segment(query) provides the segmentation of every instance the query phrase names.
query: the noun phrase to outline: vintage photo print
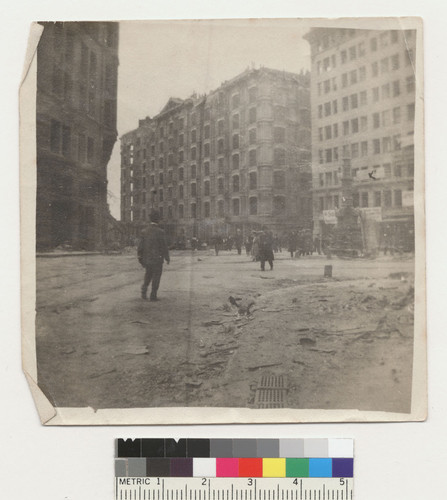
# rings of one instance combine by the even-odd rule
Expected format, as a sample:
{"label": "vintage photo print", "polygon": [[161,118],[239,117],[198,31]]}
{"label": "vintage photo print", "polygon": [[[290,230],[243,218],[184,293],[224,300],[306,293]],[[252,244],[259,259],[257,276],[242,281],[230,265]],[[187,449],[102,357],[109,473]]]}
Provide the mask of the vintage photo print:
{"label": "vintage photo print", "polygon": [[425,420],[426,414],[426,340],[422,20],[415,18],[337,19],[264,19],[96,22],[39,22],[32,25],[21,90],[21,178],[23,366],[43,424],[152,424]]}

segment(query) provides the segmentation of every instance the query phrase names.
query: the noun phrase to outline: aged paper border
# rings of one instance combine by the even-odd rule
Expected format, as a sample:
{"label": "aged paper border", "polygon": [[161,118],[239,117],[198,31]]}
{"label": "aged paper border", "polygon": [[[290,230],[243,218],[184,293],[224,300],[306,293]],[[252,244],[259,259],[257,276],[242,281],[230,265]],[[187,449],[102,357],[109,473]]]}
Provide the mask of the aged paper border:
{"label": "aged paper border", "polygon": [[[190,408],[178,407],[115,409],[71,408],[53,407],[37,384],[37,371],[35,329],[36,277],[35,245],[36,145],[36,49],[43,28],[35,22],[31,27],[23,74],[20,87],[20,183],[21,205],[21,279],[22,363],[42,424],[47,425],[127,425],[253,423],[347,422],[418,421],[425,420],[427,413],[427,373],[426,288],[424,124],[424,84],[422,19],[414,18],[388,18],[296,19],[297,23],[304,23],[309,27],[341,27],[357,29],[417,29],[416,67],[415,154],[415,196],[414,200],[415,234],[415,303],[414,348],[411,414],[372,411],[344,410],[311,410],[293,409],[261,410],[241,408]],[[192,22],[188,21],[157,21],[167,23]],[[229,21],[245,23],[246,19]],[[262,24],[268,23],[269,19],[261,19]],[[215,20],[224,24],[226,20]]]}

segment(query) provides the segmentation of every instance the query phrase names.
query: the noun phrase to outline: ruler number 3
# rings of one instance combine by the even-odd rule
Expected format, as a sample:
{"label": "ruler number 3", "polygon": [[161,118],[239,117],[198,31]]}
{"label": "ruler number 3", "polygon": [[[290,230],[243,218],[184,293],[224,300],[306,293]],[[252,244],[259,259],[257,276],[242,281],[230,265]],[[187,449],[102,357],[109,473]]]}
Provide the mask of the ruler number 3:
{"label": "ruler number 3", "polygon": [[250,478],[248,480],[248,486],[252,486],[253,484],[253,480],[254,479]]}

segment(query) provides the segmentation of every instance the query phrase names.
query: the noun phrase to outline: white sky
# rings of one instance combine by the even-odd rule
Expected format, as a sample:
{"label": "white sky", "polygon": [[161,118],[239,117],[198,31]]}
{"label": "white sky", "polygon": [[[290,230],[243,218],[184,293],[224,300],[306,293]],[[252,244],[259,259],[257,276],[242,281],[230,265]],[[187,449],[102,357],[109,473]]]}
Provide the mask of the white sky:
{"label": "white sky", "polygon": [[[309,45],[302,37],[308,30],[303,21],[290,19],[268,20],[251,20],[181,21],[135,22],[129,21],[120,23],[117,126],[119,136],[138,127],[138,119],[158,114],[170,97],[187,98],[194,92],[201,94],[214,90],[224,81],[232,78],[253,64],[257,67],[262,66],[299,73],[303,69],[310,69],[310,54]],[[108,198],[112,214],[119,219],[120,173],[120,144],[118,139],[108,167],[109,191],[113,194]]]}

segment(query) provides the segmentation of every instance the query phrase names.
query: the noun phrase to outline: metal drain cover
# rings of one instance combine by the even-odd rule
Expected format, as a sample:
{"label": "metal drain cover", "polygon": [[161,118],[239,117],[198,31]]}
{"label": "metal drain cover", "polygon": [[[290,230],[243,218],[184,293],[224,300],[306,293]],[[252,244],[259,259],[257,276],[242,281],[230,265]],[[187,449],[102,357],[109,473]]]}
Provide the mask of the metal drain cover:
{"label": "metal drain cover", "polygon": [[267,375],[262,375],[257,386],[255,395],[254,406],[261,409],[274,408],[285,408],[286,400],[288,389],[287,378],[282,375],[277,376]]}

